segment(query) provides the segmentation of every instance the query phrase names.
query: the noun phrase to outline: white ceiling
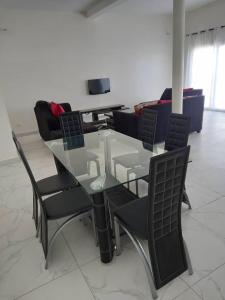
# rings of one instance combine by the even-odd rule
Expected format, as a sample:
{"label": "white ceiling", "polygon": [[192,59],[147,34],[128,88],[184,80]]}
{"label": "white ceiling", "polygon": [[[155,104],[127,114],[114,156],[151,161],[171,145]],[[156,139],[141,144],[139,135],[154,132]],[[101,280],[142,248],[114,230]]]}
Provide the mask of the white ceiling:
{"label": "white ceiling", "polygon": [[[91,3],[101,1],[99,0],[0,0],[0,8],[13,9],[39,9],[48,10],[77,11],[84,11]],[[120,6],[120,12],[126,11],[128,10],[133,13],[138,12],[136,13],[163,14],[168,14],[172,12],[172,6],[173,0],[127,0],[122,4]],[[217,0],[186,0],[187,10],[192,10]]]}

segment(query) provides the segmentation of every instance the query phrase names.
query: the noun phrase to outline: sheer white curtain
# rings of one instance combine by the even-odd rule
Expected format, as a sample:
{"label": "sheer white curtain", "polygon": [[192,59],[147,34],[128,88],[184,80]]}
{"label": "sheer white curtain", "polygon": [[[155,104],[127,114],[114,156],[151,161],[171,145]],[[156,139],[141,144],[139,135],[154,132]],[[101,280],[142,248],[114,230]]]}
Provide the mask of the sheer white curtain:
{"label": "sheer white curtain", "polygon": [[186,67],[185,86],[188,87],[201,88],[204,90],[205,100],[205,107],[209,108],[225,110],[225,28],[220,28],[214,30],[203,32],[197,34],[186,36],[186,61],[185,65]]}

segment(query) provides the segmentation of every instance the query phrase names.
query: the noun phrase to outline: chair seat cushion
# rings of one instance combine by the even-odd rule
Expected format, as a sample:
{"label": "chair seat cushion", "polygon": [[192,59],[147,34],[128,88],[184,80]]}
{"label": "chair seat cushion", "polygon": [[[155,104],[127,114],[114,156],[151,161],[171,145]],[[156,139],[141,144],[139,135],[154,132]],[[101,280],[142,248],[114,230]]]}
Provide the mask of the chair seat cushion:
{"label": "chair seat cushion", "polygon": [[114,214],[124,223],[129,230],[139,237],[144,239],[148,239],[147,219],[148,205],[148,201],[149,201],[148,197],[143,197],[145,198],[138,199],[116,210]]}
{"label": "chair seat cushion", "polygon": [[92,204],[89,198],[82,188],[79,186],[75,188],[68,191],[62,192],[54,195],[50,197],[43,201],[43,205],[45,206],[47,217],[49,219],[56,219],[69,216],[71,215],[78,214],[85,212],[91,209],[92,208]]}
{"label": "chair seat cushion", "polygon": [[112,212],[122,206],[126,205],[132,201],[136,200],[137,199],[137,195],[136,195],[126,188],[127,187],[122,186],[118,186],[105,192],[105,197],[108,201],[110,205]]}
{"label": "chair seat cushion", "polygon": [[76,182],[74,178],[68,173],[61,173],[63,174],[59,174],[48,177],[38,181],[37,183],[41,196],[48,195],[67,189],[74,187],[76,184]]}

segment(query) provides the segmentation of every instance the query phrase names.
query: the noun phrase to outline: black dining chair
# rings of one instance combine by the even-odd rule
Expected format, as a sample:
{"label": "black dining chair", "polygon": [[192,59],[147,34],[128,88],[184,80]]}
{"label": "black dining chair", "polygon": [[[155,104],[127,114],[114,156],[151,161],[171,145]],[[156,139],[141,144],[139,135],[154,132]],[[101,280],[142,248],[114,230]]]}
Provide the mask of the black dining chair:
{"label": "black dining chair", "polygon": [[[42,195],[40,192],[39,187],[34,177],[23,150],[19,142],[17,140],[17,148],[22,161],[28,174],[35,194],[39,202],[40,208],[40,221],[38,229],[41,231],[41,241],[46,261],[45,266],[46,270],[48,268],[48,264],[49,254],[55,240],[58,235],[66,225],[73,221],[77,216],[83,217],[90,214],[90,210],[92,212],[92,216],[94,232],[96,237],[95,227],[94,216],[92,204],[89,198],[82,188],[81,186],[65,191],[57,193],[52,196],[48,197],[43,200]],[[68,217],[58,228],[54,233],[49,242],[48,235],[48,221],[52,220],[56,220],[67,217]]]}
{"label": "black dining chair", "polygon": [[189,116],[186,116],[182,114],[171,113],[169,119],[167,133],[165,141],[165,145],[164,148],[169,151],[177,149],[183,147],[187,146],[190,130],[191,120]]}
{"label": "black dining chair", "polygon": [[71,111],[73,112],[69,112],[61,114],[59,118],[62,131],[63,138],[69,138],[75,136],[84,134],[83,133],[83,122],[82,117],[79,111]]}
{"label": "black dining chair", "polygon": [[[187,116],[179,114],[172,113],[170,116],[168,126],[168,131],[165,142],[165,150],[171,151],[179,148],[187,146],[190,130],[191,122],[191,118]],[[184,185],[183,201],[189,208],[190,209],[192,208],[191,205],[189,198],[186,192],[186,188]]]}
{"label": "black dining chair", "polygon": [[158,112],[151,109],[145,108],[141,117],[140,118],[139,126],[138,131],[138,136],[141,141],[147,144],[152,148],[148,150],[153,150],[153,148],[155,141],[155,135],[156,131],[157,121]]}
{"label": "black dining chair", "polygon": [[[167,135],[166,136],[164,149],[168,151],[170,151],[184,147],[188,146],[188,141],[190,130],[191,121],[190,117],[181,114],[171,113],[168,123]],[[186,188],[184,186],[184,194],[183,201],[191,210],[191,204],[189,200],[188,196],[186,192]],[[141,178],[147,182],[150,180],[149,176],[145,176],[147,177]],[[138,182],[136,180],[137,184],[138,186]]]}
{"label": "black dining chair", "polygon": [[[69,112],[61,114],[59,118],[60,120],[61,127],[64,140],[68,141],[72,138],[76,136],[83,135],[84,130],[83,129],[83,121],[82,116],[79,111],[71,111],[73,112]],[[92,161],[96,164],[97,174],[98,176],[100,173],[100,167],[97,155],[90,151],[87,151],[87,161],[89,173],[90,173],[90,162]]]}
{"label": "black dining chair", "polygon": [[[125,231],[137,250],[144,264],[153,298],[157,298],[157,290],[181,274],[188,269],[190,276],[193,272],[188,250],[182,235],[181,218],[181,207],[188,160],[190,150],[190,146],[178,149],[151,158],[149,171],[150,181],[148,196],[129,203],[114,211],[114,224],[116,247],[117,255],[121,254],[120,237],[120,227]],[[149,260],[147,254],[144,250],[140,240],[147,240],[148,244]]]}
{"label": "black dining chair", "polygon": [[[52,176],[36,181],[40,195],[43,197],[43,196],[47,196],[61,191],[70,189],[75,187],[79,184],[78,183],[69,172],[62,172],[60,173]],[[37,196],[34,190],[33,191],[33,218],[35,223],[36,229],[38,226],[38,203]],[[14,132],[12,132],[12,137],[16,147],[19,154],[20,156],[20,152],[18,150],[18,148],[19,142]]]}
{"label": "black dining chair", "polygon": [[[152,152],[153,148],[155,140],[155,136],[157,121],[157,115],[158,115],[157,111],[152,110],[148,108],[145,108],[142,115],[140,119],[138,130],[138,136],[141,141],[149,147],[144,147]],[[129,187],[129,182],[130,174],[134,172],[134,168],[141,163],[140,153],[131,153],[129,154],[128,154],[117,156],[113,158],[114,166],[114,172],[115,178],[117,175],[117,170],[116,172],[117,165],[121,165],[126,168],[127,168],[127,175],[128,189]],[[136,192],[138,195],[138,184],[136,184]]]}

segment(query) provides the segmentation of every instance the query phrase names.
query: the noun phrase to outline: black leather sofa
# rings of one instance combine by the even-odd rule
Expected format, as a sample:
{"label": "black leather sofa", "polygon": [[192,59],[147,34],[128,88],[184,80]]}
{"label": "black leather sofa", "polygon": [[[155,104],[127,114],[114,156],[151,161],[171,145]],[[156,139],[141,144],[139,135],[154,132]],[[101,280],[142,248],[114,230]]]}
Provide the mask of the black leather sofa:
{"label": "black leather sofa", "polygon": [[[45,141],[57,139],[62,137],[62,132],[60,126],[59,118],[52,115],[49,105],[50,104],[46,101],[37,101],[34,110],[36,117],[40,135]],[[97,128],[91,123],[85,123],[84,121],[83,125],[84,129],[84,133],[93,132],[93,131],[97,131]],[[60,103],[66,112],[68,112],[72,111],[71,107],[69,103]]]}
{"label": "black leather sofa", "polygon": [[[191,125],[190,132],[200,132],[202,128],[204,107],[204,101],[205,97],[202,95],[198,95],[196,96],[189,96],[184,98],[183,103],[183,109],[184,115],[191,117]],[[141,117],[136,115],[135,113],[130,113],[123,111],[113,111],[114,124],[115,130],[122,133],[127,135],[138,139],[138,129]],[[165,139],[167,131],[168,118],[172,111],[172,102],[168,103],[152,105],[151,107],[144,109],[149,109],[156,110],[158,113],[155,141],[156,143],[163,142]]]}

